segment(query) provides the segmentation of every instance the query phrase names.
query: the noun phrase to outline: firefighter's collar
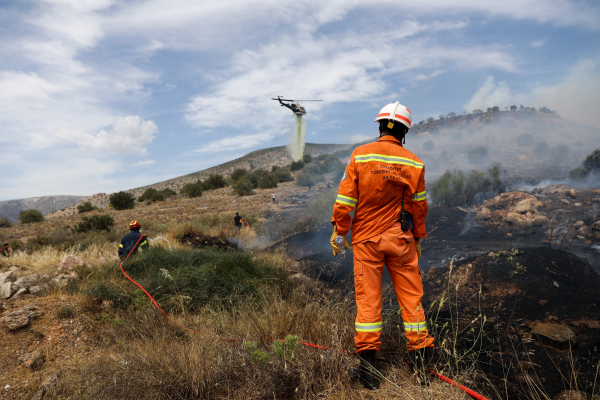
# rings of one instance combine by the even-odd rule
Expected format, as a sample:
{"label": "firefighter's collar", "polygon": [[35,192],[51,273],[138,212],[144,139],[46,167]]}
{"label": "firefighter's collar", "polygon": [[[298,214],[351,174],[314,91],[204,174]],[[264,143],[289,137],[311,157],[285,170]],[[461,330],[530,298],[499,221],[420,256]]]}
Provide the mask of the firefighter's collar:
{"label": "firefighter's collar", "polygon": [[377,140],[380,141],[390,141],[394,142],[402,147],[403,147],[402,143],[397,139],[394,137],[390,135],[384,135],[386,136],[382,136]]}

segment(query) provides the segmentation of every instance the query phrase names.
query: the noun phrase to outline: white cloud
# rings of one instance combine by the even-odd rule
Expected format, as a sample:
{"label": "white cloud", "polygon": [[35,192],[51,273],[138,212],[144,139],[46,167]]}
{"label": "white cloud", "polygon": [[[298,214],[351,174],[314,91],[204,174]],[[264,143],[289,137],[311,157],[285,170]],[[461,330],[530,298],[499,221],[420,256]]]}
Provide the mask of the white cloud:
{"label": "white cloud", "polygon": [[221,139],[202,146],[194,151],[194,153],[202,153],[200,154],[226,151],[232,152],[236,150],[246,149],[254,147],[264,142],[273,138],[273,136],[269,134],[254,134],[250,135],[242,135],[231,137]]}
{"label": "white cloud", "polygon": [[109,132],[103,129],[96,135],[88,134],[78,130],[60,129],[53,134],[57,139],[62,140],[68,143],[75,143],[82,147],[90,147],[103,152],[122,155],[144,155],[148,154],[146,146],[152,143],[154,136],[158,131],[156,124],[152,120],[145,121],[138,116],[116,117]]}
{"label": "white cloud", "polygon": [[145,166],[154,164],[157,162],[154,160],[142,160],[144,161],[140,161],[132,165],[135,166]]}
{"label": "white cloud", "polygon": [[[192,99],[186,110],[186,118],[195,126],[212,135],[215,128],[230,127],[281,135],[287,133],[288,128],[282,128],[289,114],[268,99],[276,95],[290,96],[294,98],[312,98],[323,99],[329,105],[338,102],[349,102],[371,100],[383,94],[394,95],[387,83],[388,76],[399,73],[410,75],[415,69],[426,70],[435,68],[431,74],[435,75],[441,71],[438,66],[442,64],[462,69],[483,69],[492,68],[511,71],[516,69],[512,56],[496,47],[474,46],[441,47],[428,38],[414,38],[418,33],[458,29],[464,26],[463,22],[422,24],[409,21],[388,31],[345,33],[324,37],[320,35],[285,36],[254,51],[244,50],[236,55],[229,70],[223,72],[223,77],[210,89]],[[317,116],[324,103],[307,103],[308,119]],[[406,57],[396,49],[411,47],[411,57]],[[390,38],[383,43],[379,39],[383,36]]]}
{"label": "white cloud", "polygon": [[532,48],[535,48],[540,47],[547,43],[548,42],[548,38],[544,38],[544,39],[532,41],[529,43]]}
{"label": "white cloud", "polygon": [[483,109],[496,105],[502,108],[507,105],[519,105],[539,107],[547,107],[555,111],[565,119],[584,124],[600,127],[600,115],[597,111],[600,103],[600,63],[594,60],[582,59],[569,71],[561,81],[553,85],[544,85],[538,84],[531,92],[527,93],[512,91],[506,82],[496,83],[493,77],[488,78],[484,85],[478,90],[464,106],[464,110],[469,112],[476,108]]}

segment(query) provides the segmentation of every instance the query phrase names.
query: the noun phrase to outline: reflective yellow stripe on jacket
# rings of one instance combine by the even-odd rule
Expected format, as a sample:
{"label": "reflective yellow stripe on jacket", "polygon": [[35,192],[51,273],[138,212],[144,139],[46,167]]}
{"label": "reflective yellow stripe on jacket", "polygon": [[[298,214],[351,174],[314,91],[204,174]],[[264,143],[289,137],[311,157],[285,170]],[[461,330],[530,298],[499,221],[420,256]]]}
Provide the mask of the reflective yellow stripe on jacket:
{"label": "reflective yellow stripe on jacket", "polygon": [[411,197],[411,201],[419,201],[426,200],[426,191],[424,191],[422,192],[414,193]]}
{"label": "reflective yellow stripe on jacket", "polygon": [[393,164],[398,164],[410,166],[421,169],[424,168],[424,164],[407,158],[397,156],[393,156],[378,154],[367,154],[363,155],[355,155],[355,163],[363,163],[367,162],[374,161]]}
{"label": "reflective yellow stripe on jacket", "polygon": [[336,202],[339,203],[351,206],[351,207],[355,207],[357,203],[357,199],[339,194],[338,195],[336,199]]}

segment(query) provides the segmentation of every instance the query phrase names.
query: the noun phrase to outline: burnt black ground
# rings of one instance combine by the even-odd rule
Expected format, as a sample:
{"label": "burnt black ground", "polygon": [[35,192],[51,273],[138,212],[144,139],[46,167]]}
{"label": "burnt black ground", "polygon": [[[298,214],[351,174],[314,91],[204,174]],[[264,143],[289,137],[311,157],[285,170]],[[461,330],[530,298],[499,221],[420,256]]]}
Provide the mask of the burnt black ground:
{"label": "burnt black ground", "polygon": [[[479,284],[483,285],[484,313],[489,320],[485,330],[494,340],[494,344],[486,343],[488,354],[479,355],[480,367],[500,392],[506,391],[505,399],[529,398],[521,393],[529,393],[522,374],[514,371],[519,360],[529,360],[523,353],[531,352],[531,361],[538,366],[535,371],[548,394],[553,395],[569,387],[568,377],[571,370],[569,352],[544,347],[534,340],[528,343],[525,336],[531,329],[532,323],[537,320],[568,325],[578,336],[578,347],[572,352],[572,358],[580,373],[581,388],[588,390],[594,367],[600,358],[600,277],[596,271],[600,270],[600,255],[583,246],[576,247],[567,243],[561,247],[570,251],[549,248],[545,241],[545,227],[533,227],[523,231],[493,229],[472,222],[467,211],[456,208],[431,207],[427,218],[428,238],[422,242],[423,254],[419,263],[424,272],[425,308],[431,303],[443,285],[443,277],[447,276],[448,263],[455,257],[455,266],[462,268],[470,264],[475,272],[466,275],[459,294],[459,309],[461,318],[469,322],[477,316]],[[333,257],[329,243],[332,230],[330,223],[323,223],[312,231],[293,235],[277,245],[285,245],[291,257],[301,262],[314,277],[338,286],[351,288],[353,266],[351,249],[345,258]],[[524,252],[509,260],[504,256],[493,260],[488,253],[519,248]],[[511,278],[508,273],[516,261],[525,266],[526,272]],[[467,335],[459,347],[472,345]],[[388,301],[390,310],[397,306],[392,296]],[[389,276],[384,268],[384,283],[390,283]],[[442,312],[440,321],[449,316]],[[543,306],[539,300],[549,301]],[[584,260],[572,252],[582,255]]]}
{"label": "burnt black ground", "polygon": [[[464,326],[481,314],[488,318],[484,332],[493,342],[483,339],[482,344],[487,350],[479,354],[479,366],[498,388],[504,386],[503,378],[507,378],[509,398],[530,398],[520,394],[529,392],[524,380],[524,375],[515,369],[519,361],[530,361],[537,365],[535,371],[547,393],[551,396],[570,388],[571,360],[578,371],[578,387],[591,393],[594,380],[595,369],[600,359],[600,277],[586,261],[568,252],[544,247],[522,249],[521,254],[496,257],[485,255],[461,261],[455,264],[451,274],[448,266],[433,269],[423,276],[425,295],[423,300],[425,307],[441,297],[443,292],[449,292],[454,314],[458,313]],[[570,352],[541,345],[537,340],[532,340],[527,336],[535,321],[555,323],[568,326],[577,336],[577,347]],[[438,316],[437,321],[440,326],[451,318],[448,302]],[[458,346],[465,348],[472,345],[469,333],[459,337]],[[510,272],[518,264],[524,267],[524,272],[511,277]],[[431,312],[428,317],[435,318],[435,314]],[[460,281],[458,292],[454,289]],[[597,382],[596,393],[600,390]]]}
{"label": "burnt black ground", "polygon": [[[509,248],[537,247],[546,245],[545,227],[532,227],[525,230],[503,230],[486,227],[473,221],[469,212],[457,208],[439,207],[430,207],[426,222],[429,237],[422,241],[423,254],[419,262],[421,270],[426,271],[433,267],[439,267],[447,264],[454,258],[459,260]],[[329,280],[345,276],[352,273],[353,269],[351,248],[346,255],[346,259],[334,258],[329,245],[332,228],[330,222],[325,222],[312,231],[295,234],[276,244],[272,247],[286,246],[289,256],[298,261],[305,262],[310,269],[316,271]],[[600,274],[600,253],[588,246],[564,242],[561,247],[584,258]],[[385,270],[383,282],[389,282],[389,276]]]}

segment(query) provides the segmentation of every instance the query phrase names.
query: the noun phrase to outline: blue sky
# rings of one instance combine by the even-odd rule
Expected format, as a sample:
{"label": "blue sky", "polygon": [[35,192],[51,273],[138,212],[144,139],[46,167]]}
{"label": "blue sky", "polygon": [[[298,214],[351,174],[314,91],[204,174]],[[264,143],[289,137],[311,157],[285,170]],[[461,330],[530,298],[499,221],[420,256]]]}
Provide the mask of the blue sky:
{"label": "blue sky", "polygon": [[597,1],[542,0],[496,1],[467,0],[377,1],[324,1],[227,0],[218,2],[173,0],[20,0],[0,3],[0,200],[57,194],[86,195],[139,187],[223,163],[256,149],[286,144],[292,114],[269,99],[275,96],[324,99],[323,103],[307,103],[307,141],[319,143],[351,143],[376,135],[375,115],[384,104],[398,100],[411,110],[416,121],[443,114],[511,104],[550,107],[566,119],[600,128],[600,5]]}

